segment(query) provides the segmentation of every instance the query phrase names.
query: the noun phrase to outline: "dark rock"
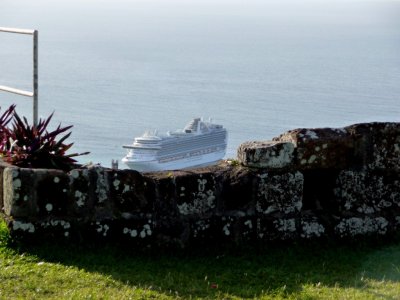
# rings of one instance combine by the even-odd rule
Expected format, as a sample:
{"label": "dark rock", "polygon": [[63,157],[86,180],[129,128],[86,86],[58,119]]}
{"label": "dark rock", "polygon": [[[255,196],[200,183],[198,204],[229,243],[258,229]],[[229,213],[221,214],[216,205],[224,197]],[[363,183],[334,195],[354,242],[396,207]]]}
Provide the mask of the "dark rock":
{"label": "dark rock", "polygon": [[384,235],[388,233],[389,227],[389,223],[387,219],[383,217],[357,216],[346,218],[341,219],[335,227],[335,234],[341,238],[346,237],[366,236],[377,235]]}
{"label": "dark rock", "polygon": [[261,240],[272,241],[276,241],[297,240],[300,236],[298,226],[298,217],[285,217],[279,217],[281,218],[262,217],[257,219],[257,239]]}
{"label": "dark rock", "polygon": [[400,178],[399,173],[379,173],[367,170],[361,171],[344,170],[339,173],[334,193],[342,211],[350,211],[354,213],[360,213],[364,215],[371,215],[380,214],[384,211],[394,213],[396,212],[400,214]]}
{"label": "dark rock", "polygon": [[33,171],[34,173],[34,179],[32,184],[37,193],[36,196],[38,208],[39,209],[38,214],[41,216],[66,216],[70,213],[68,212],[70,183],[69,176],[65,172],[58,170],[45,170],[37,169]]}
{"label": "dark rock", "polygon": [[294,146],[291,142],[282,142],[264,141],[262,142],[255,141],[243,143],[239,146],[237,156],[240,163],[248,167],[263,168],[272,170],[277,169],[283,169],[292,166],[293,162]]}
{"label": "dark rock", "polygon": [[312,239],[324,237],[327,235],[326,231],[326,227],[323,223],[319,218],[315,216],[309,217],[303,216],[300,220],[299,229],[300,237],[304,239]]}
{"label": "dark rock", "polygon": [[327,211],[331,214],[337,214],[341,210],[334,191],[336,187],[339,170],[325,169],[318,169],[316,170],[307,170],[301,171],[304,177],[303,194],[303,205],[302,210],[311,210],[319,212]]}
{"label": "dark rock", "polygon": [[400,170],[400,123],[373,123],[355,124],[344,128],[350,134],[355,141],[355,158],[359,165],[372,169],[385,169]]}
{"label": "dark rock", "polygon": [[33,184],[39,180],[34,176],[42,173],[38,172],[36,173],[31,169],[11,167],[12,168],[5,168],[3,172],[3,191],[4,213],[9,216],[14,217],[27,217],[36,216],[39,210],[37,200],[36,193],[37,193],[35,184]]}
{"label": "dark rock", "polygon": [[90,171],[87,169],[74,169],[68,173],[70,181],[70,188],[69,192],[70,202],[70,206],[71,214],[75,216],[79,216],[83,217],[90,218],[94,215],[95,191],[95,181],[91,180]]}
{"label": "dark rock", "polygon": [[220,192],[217,189],[215,174],[205,171],[199,171],[197,172],[186,172],[175,177],[177,207],[181,215],[190,217],[203,218],[211,215],[216,211],[217,207],[216,195]]}
{"label": "dark rock", "polygon": [[224,170],[219,176],[219,180],[221,187],[221,192],[220,197],[221,206],[219,209],[219,214],[235,211],[243,211],[250,215],[254,215],[255,211],[255,204],[257,196],[257,173],[252,170],[238,166],[234,166]]}
{"label": "dark rock", "polygon": [[277,213],[287,215],[298,213],[300,212],[303,204],[303,175],[299,172],[295,172],[291,173],[278,174],[262,173],[258,175],[258,186],[257,193],[256,212],[260,215],[271,215]]}
{"label": "dark rock", "polygon": [[154,209],[154,200],[155,196],[154,185],[152,180],[133,170],[122,170],[118,171],[114,171],[110,172],[110,197],[114,203],[116,210],[122,213],[135,214],[141,214],[152,213]]}
{"label": "dark rock", "polygon": [[343,129],[321,128],[315,129],[297,129],[289,131],[272,140],[274,141],[287,142],[293,143],[295,147],[295,162],[297,169],[301,170],[308,169],[327,169],[325,168],[338,169],[346,168],[351,164],[353,152],[353,140],[349,134]]}

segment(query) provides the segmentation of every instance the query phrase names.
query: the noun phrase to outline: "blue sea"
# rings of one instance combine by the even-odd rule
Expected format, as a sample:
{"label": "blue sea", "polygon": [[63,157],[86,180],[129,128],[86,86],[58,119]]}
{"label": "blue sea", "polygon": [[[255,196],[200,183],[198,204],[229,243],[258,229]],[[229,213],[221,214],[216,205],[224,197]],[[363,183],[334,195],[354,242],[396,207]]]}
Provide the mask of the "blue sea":
{"label": "blue sea", "polygon": [[[280,1],[262,0],[67,0],[2,0],[0,4],[0,26],[35,29],[39,30],[39,116],[46,117],[54,111],[53,125],[73,125],[70,141],[75,143],[70,152],[90,151],[90,155],[79,157],[81,163],[91,162],[109,166],[112,159],[121,159],[126,152],[121,146],[132,142],[133,138],[150,129],[157,129],[161,132],[181,128],[193,117],[212,118],[215,123],[223,124],[229,131],[228,157],[235,157],[237,148],[242,142],[252,140],[269,140],[287,130],[302,127],[340,127],[360,122],[383,121],[400,121],[400,1],[325,0],[305,1],[284,0]],[[32,90],[32,37],[0,32],[0,84],[28,90]],[[32,119],[32,103],[31,98],[0,92],[0,105],[3,109],[12,103],[16,103],[18,113]]]}

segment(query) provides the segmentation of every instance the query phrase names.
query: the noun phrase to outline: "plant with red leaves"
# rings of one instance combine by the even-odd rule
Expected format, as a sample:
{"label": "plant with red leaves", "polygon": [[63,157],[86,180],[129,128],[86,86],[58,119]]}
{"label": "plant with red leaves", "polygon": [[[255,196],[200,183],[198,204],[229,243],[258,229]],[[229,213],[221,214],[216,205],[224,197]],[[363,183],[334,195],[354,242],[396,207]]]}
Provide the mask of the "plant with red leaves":
{"label": "plant with red leaves", "polygon": [[[13,116],[13,114],[15,110],[15,105],[11,105],[0,117],[0,157],[3,152],[4,149],[5,151],[5,146],[7,139],[8,141],[9,130],[7,126],[8,124],[11,120]],[[1,112],[1,108],[0,106],[0,110]]]}
{"label": "plant with red leaves", "polygon": [[[36,168],[51,168],[69,171],[76,166],[76,160],[72,158],[81,155],[88,154],[88,152],[83,153],[65,154],[72,147],[73,143],[65,144],[65,140],[71,135],[71,131],[57,140],[59,136],[69,130],[72,126],[61,127],[61,123],[54,131],[48,131],[47,128],[53,116],[53,113],[45,120],[40,119],[36,126],[30,126],[26,118],[21,119],[12,106],[6,111],[0,119],[4,121],[0,128],[1,136],[1,152],[4,161],[19,167]],[[13,121],[11,128],[6,128],[6,124],[10,123],[11,117]]]}

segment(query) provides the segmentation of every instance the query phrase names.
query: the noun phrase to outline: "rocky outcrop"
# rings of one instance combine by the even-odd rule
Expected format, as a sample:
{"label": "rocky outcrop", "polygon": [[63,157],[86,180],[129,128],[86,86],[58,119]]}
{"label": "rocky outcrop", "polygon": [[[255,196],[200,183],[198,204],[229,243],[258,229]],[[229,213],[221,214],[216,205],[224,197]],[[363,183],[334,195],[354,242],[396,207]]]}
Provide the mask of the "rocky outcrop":
{"label": "rocky outcrop", "polygon": [[400,224],[400,123],[370,123],[354,125],[339,129],[328,128],[291,130],[270,141],[244,142],[238,149],[238,164],[225,162],[212,167],[189,170],[142,174],[132,170],[113,170],[95,166],[73,170],[67,173],[57,170],[20,169],[0,162],[0,203],[13,237],[28,241],[46,239],[80,241],[105,240],[144,245],[177,245],[182,247],[193,244],[248,243],[263,243],[304,239],[329,238],[350,238],[377,235],[389,235],[397,232]]}

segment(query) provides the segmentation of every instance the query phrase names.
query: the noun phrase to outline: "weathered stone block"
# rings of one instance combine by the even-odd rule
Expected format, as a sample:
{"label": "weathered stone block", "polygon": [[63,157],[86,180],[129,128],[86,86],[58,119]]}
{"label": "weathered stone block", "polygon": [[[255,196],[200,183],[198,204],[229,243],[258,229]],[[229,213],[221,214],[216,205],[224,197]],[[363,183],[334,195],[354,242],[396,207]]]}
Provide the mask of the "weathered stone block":
{"label": "weathered stone block", "polygon": [[111,204],[110,203],[110,184],[111,178],[110,173],[114,171],[98,166],[96,166],[89,169],[90,170],[90,174],[95,182],[94,187],[95,185],[95,205],[102,206]]}
{"label": "weathered stone block", "polygon": [[[113,218],[113,202],[110,193],[110,188],[112,177],[114,171],[97,165],[93,165],[85,168],[71,170],[69,173],[71,190],[70,191],[70,195],[73,200],[73,208],[76,214],[81,216],[98,214],[104,218],[108,217]],[[106,212],[107,216],[104,215]]]}
{"label": "weathered stone block", "polygon": [[340,237],[353,237],[360,236],[379,235],[383,235],[387,233],[389,228],[389,223],[387,219],[383,217],[372,217],[367,216],[363,217],[355,217],[345,218],[341,219],[339,223],[334,228],[336,234]]}
{"label": "weathered stone block", "polygon": [[1,157],[0,158],[0,209],[2,209],[4,205],[3,196],[3,177],[4,169],[8,167],[13,167],[3,161]]}
{"label": "weathered stone block", "polygon": [[387,169],[400,170],[400,123],[377,123],[356,124],[344,128],[352,137],[355,141],[356,148],[355,151],[355,157],[359,163],[371,169]]}
{"label": "weathered stone block", "polygon": [[342,211],[350,211],[370,215],[385,211],[388,212],[400,212],[400,177],[398,173],[386,174],[378,174],[367,170],[363,171],[352,171],[348,170],[340,172],[337,181],[337,185],[334,192]]}
{"label": "weathered stone block", "polygon": [[111,196],[110,189],[111,182],[112,180],[113,170],[108,169],[95,165],[82,169],[74,169],[69,172],[70,182],[70,196],[72,199],[72,211],[78,216],[86,217],[87,219],[94,218],[105,219],[114,217],[114,201]]}
{"label": "weathered stone block", "polygon": [[275,169],[280,169],[288,167],[293,164],[294,145],[290,142],[256,141],[243,143],[239,146],[237,155],[239,162],[245,166],[258,168]]}
{"label": "weathered stone block", "polygon": [[12,219],[9,225],[9,229],[10,228],[12,233],[21,234],[32,234],[36,232],[36,228],[34,224],[31,222],[21,219]]}
{"label": "weathered stone block", "polygon": [[239,166],[235,166],[230,168],[221,174],[220,175],[218,180],[221,186],[221,192],[219,196],[221,203],[219,210],[221,214],[233,211],[242,211],[249,215],[254,215],[255,211],[255,203],[257,196],[257,184],[258,180],[257,173],[253,170]]}
{"label": "weathered stone block", "polygon": [[215,231],[214,228],[215,223],[211,218],[201,219],[200,218],[190,222],[190,234],[192,239],[195,240],[208,240],[212,239],[213,236]]}
{"label": "weathered stone block", "polygon": [[227,216],[217,217],[215,216],[211,218],[197,219],[191,219],[189,222],[189,226],[190,232],[189,236],[188,243],[197,244],[210,244],[217,243],[223,241],[231,241],[235,239],[235,233],[234,229],[237,218],[233,217],[225,217]]}
{"label": "weathered stone block", "polygon": [[340,205],[335,195],[334,191],[336,187],[338,175],[341,170],[323,169],[317,169],[313,170],[311,169],[309,170],[303,170],[302,173],[304,177],[303,194],[303,205],[302,210],[325,211],[329,212],[331,214],[337,214],[340,210]]}
{"label": "weathered stone block", "polygon": [[119,213],[126,214],[131,214],[135,215],[139,214],[152,213],[154,209],[153,205],[155,196],[155,190],[153,181],[139,173],[133,170],[122,170],[118,171],[114,171],[110,172],[110,195],[111,199]]}
{"label": "weathered stone block", "polygon": [[216,218],[216,228],[214,229],[216,241],[218,242],[221,241],[232,242],[236,244],[243,244],[252,241],[254,242],[256,240],[257,226],[257,221],[255,217],[243,215],[237,215],[235,216],[223,216],[219,218]]}
{"label": "weathered stone block", "polygon": [[39,219],[25,218],[12,218],[7,221],[10,232],[13,239],[26,242],[39,243],[45,241],[51,241],[55,243],[65,240],[69,240],[73,236],[77,236],[78,229],[77,225],[79,222],[74,223],[67,219],[61,219],[43,218]]}
{"label": "weathered stone block", "polygon": [[94,183],[90,178],[88,169],[74,169],[68,173],[70,181],[70,189],[69,194],[71,206],[71,215],[83,216],[88,217],[93,216],[94,210],[94,197],[95,199],[94,190],[95,190]]}
{"label": "weathered stone block", "polygon": [[295,147],[295,163],[298,169],[304,169],[331,168],[335,169],[346,168],[351,164],[353,152],[353,140],[349,134],[343,129],[321,128],[315,129],[297,129],[289,131],[272,140],[274,141],[287,142],[293,143]]}
{"label": "weathered stone block", "polygon": [[256,229],[257,235],[257,239],[262,240],[272,241],[276,240],[278,241],[295,240],[299,238],[298,219],[294,217],[290,218],[274,218],[264,217],[257,219],[257,225]]}
{"label": "weathered stone block", "polygon": [[[36,223],[36,227],[39,232],[47,237],[52,236],[50,237],[61,238],[69,238],[77,232],[73,232],[77,230],[69,220],[61,219],[44,219]],[[44,236],[41,237],[44,238]],[[72,235],[71,233],[72,230]]]}
{"label": "weathered stone block", "polygon": [[174,217],[172,216],[158,215],[154,215],[154,239],[159,246],[175,246],[184,247],[187,243],[190,236],[190,225],[188,220],[183,220],[179,215]]}
{"label": "weathered stone block", "polygon": [[315,217],[302,217],[300,221],[300,237],[306,239],[310,239],[319,238],[327,235],[325,226],[322,223],[318,218],[314,216]]}
{"label": "weathered stone block", "polygon": [[148,218],[132,219],[128,221],[121,222],[119,230],[121,231],[120,234],[126,239],[132,241],[142,241],[146,240],[153,239],[155,233],[154,230],[154,223],[151,217]]}
{"label": "weathered stone block", "polygon": [[212,173],[199,171],[195,173],[187,172],[189,173],[184,173],[175,177],[177,204],[179,212],[182,216],[190,216],[198,218],[202,218],[215,212],[217,207],[216,195],[218,194],[215,177]]}
{"label": "weathered stone block", "polygon": [[66,173],[60,170],[55,170],[35,169],[32,174],[33,180],[31,188],[36,191],[36,201],[39,209],[38,213],[42,216],[50,215],[55,216],[63,216],[68,215],[69,195],[69,183],[70,185],[69,177]]}
{"label": "weathered stone block", "polygon": [[293,172],[295,173],[274,174],[265,173],[259,174],[257,199],[256,206],[256,213],[263,215],[271,215],[277,213],[286,215],[300,212],[302,206],[303,184],[303,175],[299,172]]}
{"label": "weathered stone block", "polygon": [[86,223],[84,227],[82,228],[80,233],[83,239],[87,240],[96,241],[106,241],[115,240],[121,237],[120,231],[118,226],[119,220],[113,219],[97,219]]}
{"label": "weathered stone block", "polygon": [[175,177],[180,173],[171,171],[166,173],[159,173],[149,174],[148,177],[150,179],[154,182],[154,190],[155,194],[154,205],[154,209],[157,215],[158,216],[162,216],[170,218],[175,218],[179,216],[179,212],[177,207],[176,198],[177,198],[176,191]]}
{"label": "weathered stone block", "polygon": [[9,168],[5,168],[3,172],[3,191],[4,211],[6,215],[14,217],[21,217],[36,216],[39,210],[36,196],[37,192],[35,186],[35,178],[33,170],[29,169],[11,167]]}

